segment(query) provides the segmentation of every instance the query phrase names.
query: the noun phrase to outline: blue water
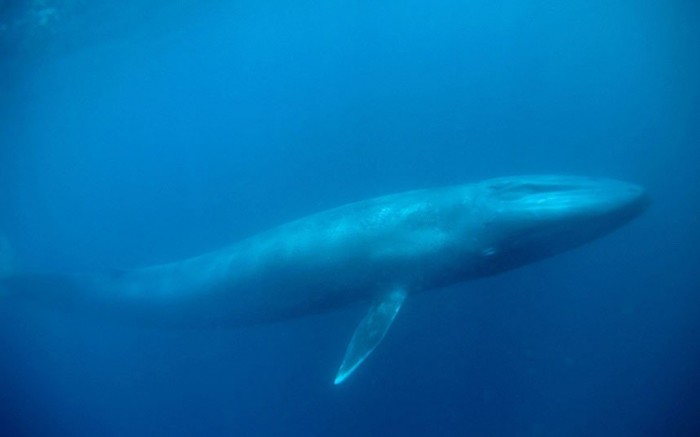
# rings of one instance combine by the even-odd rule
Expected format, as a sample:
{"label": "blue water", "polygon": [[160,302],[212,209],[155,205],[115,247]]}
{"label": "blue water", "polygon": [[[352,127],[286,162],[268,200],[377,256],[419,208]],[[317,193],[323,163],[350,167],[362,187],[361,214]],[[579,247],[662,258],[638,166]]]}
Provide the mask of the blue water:
{"label": "blue water", "polygon": [[120,325],[44,308],[0,305],[0,435],[173,436],[225,435],[246,436],[700,436],[700,218],[700,8],[695,1],[540,0],[466,1],[281,1],[183,2],[176,11],[165,1],[127,1],[117,14],[106,2],[80,8],[67,0],[43,15],[45,23],[34,27],[12,16],[35,16],[11,2],[1,2],[0,87],[0,228],[12,243],[24,270],[75,271],[136,267],[175,260],[217,248],[300,216],[365,198],[410,189],[464,183],[497,176],[555,172],[610,177],[645,185],[654,199],[651,209],[633,223],[594,243],[555,258],[500,276],[410,298],[381,346],[346,384],[333,387],[332,380],[363,307],[254,328],[213,331],[159,330]]}

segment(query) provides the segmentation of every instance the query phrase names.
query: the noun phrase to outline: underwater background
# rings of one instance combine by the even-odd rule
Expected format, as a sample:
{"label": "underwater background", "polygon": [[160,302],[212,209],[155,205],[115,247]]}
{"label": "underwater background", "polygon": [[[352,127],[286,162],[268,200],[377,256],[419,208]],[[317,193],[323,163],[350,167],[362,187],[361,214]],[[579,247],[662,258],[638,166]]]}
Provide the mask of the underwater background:
{"label": "underwater background", "polygon": [[571,0],[371,1],[363,0],[123,1],[0,0],[0,229],[12,244],[23,270],[64,272],[137,267],[181,259],[220,247],[295,218],[349,202],[403,190],[471,182],[491,177],[536,173],[565,173],[616,178],[646,186],[654,200],[650,209],[633,223],[590,245],[510,273],[410,298],[381,346],[346,384],[331,384],[352,332],[365,309],[362,305],[327,314],[256,327],[212,331],[151,329],[122,325],[36,307],[0,304],[0,436],[182,436],[205,435],[266,436],[692,436],[700,433],[700,3],[693,1]]}

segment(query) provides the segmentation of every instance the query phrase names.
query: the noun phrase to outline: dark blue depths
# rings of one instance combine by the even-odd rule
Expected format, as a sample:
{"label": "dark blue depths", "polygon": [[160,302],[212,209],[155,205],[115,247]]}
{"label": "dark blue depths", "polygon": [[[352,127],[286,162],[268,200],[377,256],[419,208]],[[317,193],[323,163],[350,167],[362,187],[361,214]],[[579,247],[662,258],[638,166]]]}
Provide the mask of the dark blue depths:
{"label": "dark blue depths", "polygon": [[[178,6],[130,0],[119,10],[98,4],[35,2],[38,12],[4,1],[0,83],[0,222],[26,269],[68,271],[134,267],[178,259],[210,250],[297,217],[359,199],[407,189],[462,183],[500,175],[558,172],[619,178],[647,186],[654,200],[650,211],[629,226],[581,249],[511,273],[410,298],[383,344],[348,383],[335,388],[331,382],[363,307],[283,323],[229,331],[169,331],[117,325],[35,307],[0,306],[0,434],[5,435],[147,435],[328,436],[332,435],[621,436],[696,435],[700,431],[699,287],[700,235],[700,11],[694,2],[578,1],[306,1],[180,2]],[[15,24],[18,17],[44,17],[40,27]]]}

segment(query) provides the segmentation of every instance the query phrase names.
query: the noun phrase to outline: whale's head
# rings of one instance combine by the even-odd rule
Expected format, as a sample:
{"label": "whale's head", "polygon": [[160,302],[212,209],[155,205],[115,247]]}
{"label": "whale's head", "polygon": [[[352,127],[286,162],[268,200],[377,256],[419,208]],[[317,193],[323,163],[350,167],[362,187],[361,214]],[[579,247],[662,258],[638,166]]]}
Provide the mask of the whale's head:
{"label": "whale's head", "polygon": [[530,263],[576,247],[606,234],[628,222],[643,212],[649,204],[649,198],[644,189],[636,185],[607,179],[552,175],[536,176],[510,177],[490,180],[478,184],[475,201],[478,205],[479,216],[477,220],[482,230],[477,245],[480,272],[484,274],[496,273]]}

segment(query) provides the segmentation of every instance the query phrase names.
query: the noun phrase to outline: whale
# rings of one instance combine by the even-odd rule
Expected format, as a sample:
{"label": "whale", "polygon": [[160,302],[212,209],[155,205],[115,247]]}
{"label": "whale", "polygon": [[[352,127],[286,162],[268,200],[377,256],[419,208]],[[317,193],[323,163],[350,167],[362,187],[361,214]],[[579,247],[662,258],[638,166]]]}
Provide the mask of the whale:
{"label": "whale", "polygon": [[[595,240],[639,216],[650,203],[646,190],[638,185],[609,179],[562,175],[534,175],[496,178],[470,184],[409,191],[352,203],[289,222],[224,248],[181,261],[135,269],[80,273],[20,273],[7,261],[0,274],[0,287],[8,298],[28,301],[87,315],[152,326],[198,328],[236,327],[286,320],[362,303],[369,307],[350,340],[334,380],[337,385],[347,379],[381,342],[406,299],[413,295],[519,268]],[[8,244],[0,244],[1,259],[10,259]]]}

